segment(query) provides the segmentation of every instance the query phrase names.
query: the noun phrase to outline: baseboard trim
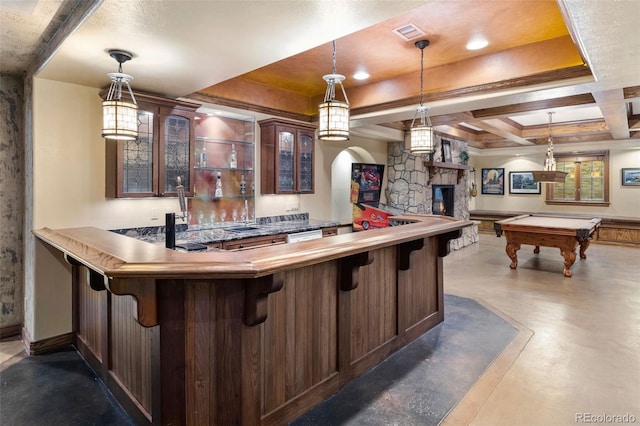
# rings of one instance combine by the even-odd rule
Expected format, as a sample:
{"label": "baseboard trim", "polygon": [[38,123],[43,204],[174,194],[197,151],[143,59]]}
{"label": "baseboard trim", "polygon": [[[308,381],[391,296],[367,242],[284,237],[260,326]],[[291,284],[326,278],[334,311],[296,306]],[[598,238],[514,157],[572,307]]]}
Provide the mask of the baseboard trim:
{"label": "baseboard trim", "polygon": [[21,335],[22,325],[23,324],[17,324],[13,325],[7,326],[0,328],[0,339],[2,339],[15,336],[17,335]]}
{"label": "baseboard trim", "polygon": [[32,342],[27,332],[23,329],[22,337],[26,348],[30,356],[39,355],[54,352],[73,345],[73,333],[68,333],[44,339],[36,342]]}

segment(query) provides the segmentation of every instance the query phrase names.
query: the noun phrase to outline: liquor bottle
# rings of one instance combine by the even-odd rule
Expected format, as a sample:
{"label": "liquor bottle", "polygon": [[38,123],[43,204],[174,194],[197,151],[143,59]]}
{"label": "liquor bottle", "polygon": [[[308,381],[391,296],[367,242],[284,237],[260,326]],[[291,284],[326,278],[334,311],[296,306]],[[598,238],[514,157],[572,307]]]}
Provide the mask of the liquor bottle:
{"label": "liquor bottle", "polygon": [[246,193],[246,187],[245,174],[241,175],[240,186],[240,193],[241,195],[245,195]]}
{"label": "liquor bottle", "polygon": [[232,148],[231,150],[229,167],[232,169],[238,168],[237,167],[237,155],[234,144],[232,144]]}
{"label": "liquor bottle", "polygon": [[206,167],[207,157],[206,153],[206,149],[207,148],[203,147],[201,153],[200,151],[199,166],[202,167]]}
{"label": "liquor bottle", "polygon": [[222,188],[221,173],[222,172],[217,172],[217,176],[216,187],[214,195],[215,198],[219,198],[223,196]]}

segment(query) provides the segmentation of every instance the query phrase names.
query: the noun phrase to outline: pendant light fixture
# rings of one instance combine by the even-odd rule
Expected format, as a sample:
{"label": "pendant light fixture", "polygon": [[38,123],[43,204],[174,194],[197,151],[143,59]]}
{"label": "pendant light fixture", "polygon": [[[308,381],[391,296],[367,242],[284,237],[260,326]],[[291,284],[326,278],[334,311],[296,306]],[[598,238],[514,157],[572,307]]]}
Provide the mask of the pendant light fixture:
{"label": "pendant light fixture", "polygon": [[552,133],[552,116],[553,112],[548,112],[549,118],[549,129],[548,144],[544,168],[542,171],[533,171],[533,178],[535,182],[557,183],[555,182],[563,183],[567,174],[566,172],[556,171],[556,162],[554,156],[554,151]]}
{"label": "pendant light fixture", "polygon": [[[132,76],[122,73],[122,63],[132,59],[132,54],[128,52],[120,50],[109,50],[109,55],[119,63],[118,72],[107,74],[111,82],[106,98],[102,103],[103,109],[103,124],[102,137],[108,139],[135,140],[138,135],[138,117],[137,113],[138,109],[132,90],[129,83],[133,80]],[[123,100],[122,91],[124,84],[128,90],[131,100]]]}
{"label": "pendant light fixture", "polygon": [[[430,154],[434,152],[434,133],[428,113],[428,108],[423,105],[424,101],[424,89],[423,85],[424,75],[424,48],[430,45],[429,40],[420,40],[415,42],[415,46],[420,49],[421,53],[420,91],[420,105],[417,109],[411,124],[410,135],[410,151],[414,154]],[[416,126],[416,120],[419,116],[419,122]]]}
{"label": "pendant light fixture", "polygon": [[[333,44],[333,53],[332,60],[333,64],[332,73],[322,76],[327,83],[327,87],[323,103],[319,104],[319,124],[318,139],[326,141],[344,141],[349,140],[349,102],[344,87],[342,83],[345,79],[344,75],[337,74],[336,67],[336,42],[334,39]],[[344,97],[344,101],[339,101],[335,99],[335,89],[336,84],[340,85]]]}

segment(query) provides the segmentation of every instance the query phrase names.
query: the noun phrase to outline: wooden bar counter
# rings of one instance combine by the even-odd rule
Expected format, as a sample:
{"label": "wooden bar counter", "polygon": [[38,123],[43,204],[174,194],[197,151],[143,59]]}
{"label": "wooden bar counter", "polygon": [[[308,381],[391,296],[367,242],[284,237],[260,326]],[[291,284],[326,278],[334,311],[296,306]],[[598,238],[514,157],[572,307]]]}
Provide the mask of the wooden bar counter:
{"label": "wooden bar counter", "polygon": [[95,228],[43,229],[34,232],[37,238],[71,265],[73,293],[73,330],[75,345],[138,424],[187,425],[282,425],[292,421],[443,320],[443,257],[448,254],[449,240],[459,237],[463,228],[473,223],[444,216],[409,215],[396,218],[407,224],[389,228],[242,251],[185,253]]}

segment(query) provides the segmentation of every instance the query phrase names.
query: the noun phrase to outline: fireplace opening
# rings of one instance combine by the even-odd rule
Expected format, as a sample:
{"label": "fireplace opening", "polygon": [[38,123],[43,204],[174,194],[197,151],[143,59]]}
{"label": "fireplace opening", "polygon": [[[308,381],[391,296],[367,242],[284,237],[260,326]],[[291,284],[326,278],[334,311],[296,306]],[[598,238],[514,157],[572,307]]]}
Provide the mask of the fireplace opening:
{"label": "fireplace opening", "polygon": [[445,215],[453,217],[454,215],[454,185],[432,185],[432,213],[436,215]]}

